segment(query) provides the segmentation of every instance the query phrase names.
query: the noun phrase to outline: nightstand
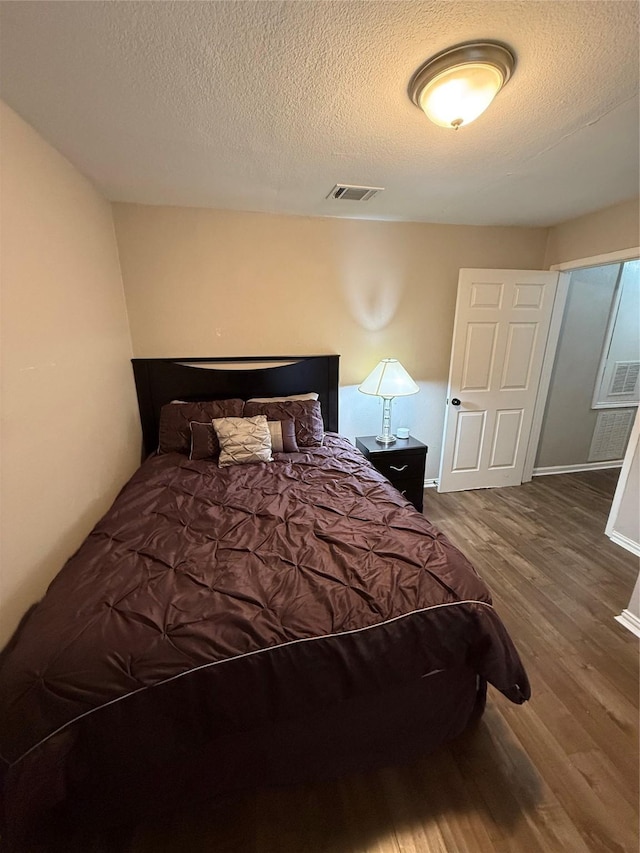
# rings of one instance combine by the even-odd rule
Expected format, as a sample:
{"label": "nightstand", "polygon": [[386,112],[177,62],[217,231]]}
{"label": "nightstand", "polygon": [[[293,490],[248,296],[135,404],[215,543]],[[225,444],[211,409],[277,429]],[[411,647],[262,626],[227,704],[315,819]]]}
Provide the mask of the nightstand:
{"label": "nightstand", "polygon": [[423,496],[426,456],[428,447],[413,437],[405,439],[398,438],[394,444],[386,446],[377,442],[375,436],[356,437],[356,446],[378,471],[384,475],[414,506],[421,513],[423,508]]}

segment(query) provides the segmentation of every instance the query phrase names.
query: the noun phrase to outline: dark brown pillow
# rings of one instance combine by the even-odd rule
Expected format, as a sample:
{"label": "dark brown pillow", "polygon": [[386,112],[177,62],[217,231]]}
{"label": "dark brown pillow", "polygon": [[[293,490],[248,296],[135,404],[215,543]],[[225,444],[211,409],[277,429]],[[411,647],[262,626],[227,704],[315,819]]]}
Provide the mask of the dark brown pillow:
{"label": "dark brown pillow", "polygon": [[257,403],[249,402],[245,403],[244,414],[247,417],[263,414],[267,416],[268,420],[277,420],[281,421],[293,419],[295,424],[295,430],[296,440],[299,447],[312,447],[323,446],[324,428],[321,412],[320,401],[286,401],[273,403]]}
{"label": "dark brown pillow", "polygon": [[191,438],[191,445],[189,458],[193,460],[200,460],[210,458],[216,458],[219,454],[219,444],[215,430],[211,420],[203,423],[195,422],[190,422]]}
{"label": "dark brown pillow", "polygon": [[180,452],[188,455],[191,445],[191,434],[190,423],[194,421],[199,423],[210,422],[215,418],[226,417],[239,417],[243,416],[244,402],[239,399],[227,399],[229,400],[171,403],[162,407],[160,415],[158,453]]}
{"label": "dark brown pillow", "polygon": [[272,449],[273,453],[278,453],[282,452],[286,453],[297,452],[299,449],[296,439],[295,430],[295,424],[293,420],[278,420],[276,421],[268,421],[267,423],[271,437]]}

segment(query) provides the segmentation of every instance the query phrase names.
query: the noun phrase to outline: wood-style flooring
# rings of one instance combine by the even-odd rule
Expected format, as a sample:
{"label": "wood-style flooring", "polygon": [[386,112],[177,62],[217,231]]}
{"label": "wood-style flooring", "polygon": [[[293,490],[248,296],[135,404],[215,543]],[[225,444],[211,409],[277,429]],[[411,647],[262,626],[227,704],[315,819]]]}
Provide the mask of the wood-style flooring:
{"label": "wood-style flooring", "polygon": [[490,687],[486,713],[478,727],[436,753],[413,764],[323,784],[285,790],[261,792],[225,806],[169,816],[162,825],[140,826],[123,848],[129,853],[410,853],[534,853],[541,851],[638,853],[638,641],[613,619],[626,607],[638,572],[638,561],[603,535],[618,471],[540,477],[520,487],[439,495],[433,489],[425,492],[425,513],[471,559],[494,593],[494,603],[516,642],[532,680],[533,700],[518,708]]}

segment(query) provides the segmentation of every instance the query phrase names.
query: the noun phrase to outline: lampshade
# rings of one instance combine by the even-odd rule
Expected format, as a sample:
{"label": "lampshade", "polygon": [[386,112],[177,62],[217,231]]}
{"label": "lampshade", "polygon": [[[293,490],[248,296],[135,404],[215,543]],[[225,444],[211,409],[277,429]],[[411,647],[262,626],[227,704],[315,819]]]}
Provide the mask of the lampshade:
{"label": "lampshade", "polygon": [[458,128],[471,122],[484,112],[510,77],[515,66],[515,56],[506,46],[495,42],[479,42],[461,45],[446,50],[427,61],[415,74],[410,84],[409,93],[414,103],[422,109],[430,120],[442,127]]}
{"label": "lampshade", "polygon": [[359,387],[359,391],[363,393],[388,398],[400,396],[406,396],[418,393],[419,388],[398,360],[393,358],[384,358],[378,364]]}

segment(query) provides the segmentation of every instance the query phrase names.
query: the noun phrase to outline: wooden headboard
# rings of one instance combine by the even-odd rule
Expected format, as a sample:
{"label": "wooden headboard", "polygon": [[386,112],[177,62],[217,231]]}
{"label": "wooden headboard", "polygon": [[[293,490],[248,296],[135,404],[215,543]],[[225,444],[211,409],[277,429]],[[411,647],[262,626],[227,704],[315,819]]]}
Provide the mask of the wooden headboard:
{"label": "wooden headboard", "polygon": [[319,394],[326,431],[338,432],[338,389],[339,355],[315,356],[236,357],[136,359],[132,360],[143,434],[144,456],[156,450],[158,443],[158,427],[161,407],[173,400],[196,401],[238,397],[246,400],[253,397],[283,396],[314,391]]}

